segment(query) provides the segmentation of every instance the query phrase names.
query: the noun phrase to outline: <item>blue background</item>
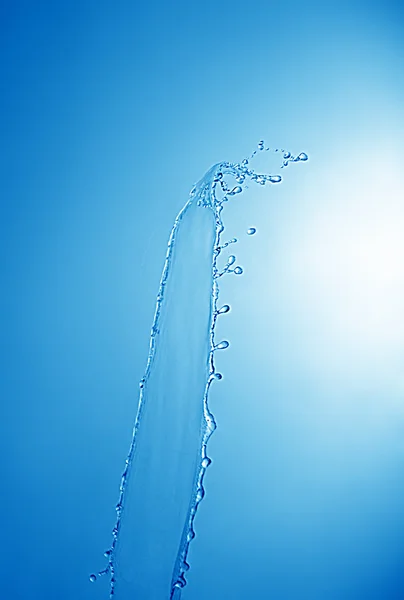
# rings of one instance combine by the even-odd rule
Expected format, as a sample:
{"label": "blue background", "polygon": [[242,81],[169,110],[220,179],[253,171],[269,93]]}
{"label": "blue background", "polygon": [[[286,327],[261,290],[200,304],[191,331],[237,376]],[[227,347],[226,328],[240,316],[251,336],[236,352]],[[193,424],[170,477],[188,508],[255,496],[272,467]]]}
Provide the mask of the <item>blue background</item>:
{"label": "blue background", "polygon": [[[110,545],[120,475],[129,443],[137,399],[138,382],[144,370],[157,289],[170,228],[193,183],[216,161],[242,159],[262,137],[270,144],[310,153],[310,163],[288,167],[283,184],[237,199],[228,211],[229,234],[242,238],[237,254],[246,274],[223,283],[223,297],[234,309],[219,325],[232,347],[218,359],[225,377],[212,393],[211,406],[219,425],[209,447],[213,462],[206,479],[206,494],[195,524],[197,536],[190,550],[191,569],[183,600],[265,598],[284,600],[402,599],[404,467],[403,355],[404,333],[400,315],[404,294],[402,227],[404,219],[401,157],[404,137],[403,12],[399,2],[152,2],[30,2],[2,0],[1,5],[1,119],[3,145],[1,165],[2,322],[1,483],[1,596],[10,600],[107,598],[108,581],[88,583],[88,574],[104,567],[103,550]],[[259,228],[256,236],[248,239],[243,233],[251,224]]]}

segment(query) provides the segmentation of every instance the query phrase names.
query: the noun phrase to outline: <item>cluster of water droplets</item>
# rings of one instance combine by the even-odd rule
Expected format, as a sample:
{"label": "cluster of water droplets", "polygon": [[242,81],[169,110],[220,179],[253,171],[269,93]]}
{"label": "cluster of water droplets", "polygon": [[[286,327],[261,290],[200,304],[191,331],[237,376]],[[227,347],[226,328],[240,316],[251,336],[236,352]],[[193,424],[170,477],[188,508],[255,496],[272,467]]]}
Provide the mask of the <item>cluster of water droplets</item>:
{"label": "cluster of water droplets", "polygon": [[[271,151],[282,155],[281,169],[292,163],[308,161],[308,155],[302,152],[296,156],[283,149],[266,147],[262,139],[251,155],[238,163],[222,162],[211,168],[197,185],[191,190],[189,200],[176,218],[169,239],[164,267],[157,298],[155,315],[151,331],[149,353],[145,374],[140,383],[139,405],[129,451],[121,478],[119,499],[116,507],[116,522],[112,532],[112,546],[105,551],[104,556],[109,560],[106,568],[99,572],[98,576],[110,574],[110,599],[115,596],[115,569],[114,554],[120,530],[122,509],[125,501],[125,489],[133,456],[137,432],[141,422],[144,384],[148,378],[155,349],[166,283],[169,276],[173,250],[175,244],[177,229],[188,206],[196,201],[198,205],[214,210],[216,226],[216,237],[212,259],[212,280],[210,340],[210,351],[208,359],[208,374],[204,395],[202,399],[205,424],[205,428],[200,451],[200,463],[187,524],[184,530],[185,534],[179,549],[176,563],[173,567],[173,576],[170,596],[170,600],[178,600],[186,583],[186,574],[189,569],[187,559],[190,542],[195,538],[194,521],[198,507],[205,494],[203,483],[206,471],[212,461],[207,454],[207,445],[210,437],[216,428],[216,423],[213,415],[209,409],[208,400],[209,390],[212,382],[222,380],[222,374],[216,371],[214,357],[217,350],[226,350],[230,345],[228,340],[215,341],[215,331],[218,318],[229,313],[230,307],[227,303],[219,308],[219,279],[225,275],[243,275],[243,268],[236,264],[237,259],[233,253],[229,255],[223,269],[218,268],[218,258],[229,246],[238,242],[237,237],[222,243],[221,238],[225,228],[222,219],[222,211],[227,201],[243,192],[248,181],[261,185],[281,183],[282,177],[278,174],[257,173],[251,166],[251,162],[259,153]],[[257,233],[256,227],[251,227],[246,232],[249,237]],[[97,575],[93,573],[89,578],[92,583],[97,580]]]}
{"label": "cluster of water droplets", "polygon": [[296,156],[292,155],[290,151],[283,149],[278,148],[272,149],[268,147],[265,147],[265,143],[262,139],[258,144],[258,150],[254,150],[250,158],[254,158],[259,152],[266,151],[271,151],[275,153],[282,153],[282,163],[281,168],[287,167],[291,162],[300,162],[298,161],[304,162],[308,160],[308,155],[303,152]]}

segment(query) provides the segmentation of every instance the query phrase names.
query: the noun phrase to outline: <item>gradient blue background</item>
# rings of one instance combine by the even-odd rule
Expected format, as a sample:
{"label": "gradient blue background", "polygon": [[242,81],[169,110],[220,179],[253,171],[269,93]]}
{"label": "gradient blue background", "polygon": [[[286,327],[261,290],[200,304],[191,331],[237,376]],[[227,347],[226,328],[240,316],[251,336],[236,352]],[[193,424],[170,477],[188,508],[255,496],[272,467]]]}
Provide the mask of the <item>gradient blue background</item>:
{"label": "gradient blue background", "polygon": [[[219,425],[209,449],[214,462],[206,479],[207,494],[196,520],[197,537],[191,548],[191,569],[184,599],[397,600],[403,596],[404,492],[403,329],[400,316],[404,298],[401,233],[404,222],[402,167],[404,123],[404,17],[400,2],[153,2],[28,2],[2,0],[1,11],[2,269],[1,516],[1,597],[10,600],[72,600],[107,598],[108,581],[88,584],[88,574],[104,567],[103,551],[110,543],[120,475],[128,446],[137,399],[137,386],[144,369],[156,294],[170,228],[193,183],[216,161],[242,159],[260,140],[310,154],[310,163],[289,167],[283,185],[257,192],[249,204],[240,198],[228,212],[229,234],[243,238],[237,253],[246,275],[224,282],[223,299],[234,307],[220,329],[233,344],[218,363],[226,378],[213,391],[211,403]],[[260,228],[254,239],[242,235],[251,224]]]}

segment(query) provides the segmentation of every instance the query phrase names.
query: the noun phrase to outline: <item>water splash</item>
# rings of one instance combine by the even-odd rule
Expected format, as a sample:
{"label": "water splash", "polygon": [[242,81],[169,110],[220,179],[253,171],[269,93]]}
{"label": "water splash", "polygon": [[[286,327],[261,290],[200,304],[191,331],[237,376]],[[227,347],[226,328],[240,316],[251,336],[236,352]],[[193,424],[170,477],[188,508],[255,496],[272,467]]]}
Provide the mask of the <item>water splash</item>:
{"label": "water splash", "polygon": [[[242,275],[243,267],[235,265],[237,256],[230,254],[222,271],[218,266],[218,258],[228,246],[237,242],[237,238],[221,243],[224,227],[221,212],[229,199],[242,193],[248,180],[261,185],[281,183],[281,175],[255,172],[249,164],[256,154],[256,149],[250,157],[236,163],[221,162],[213,166],[193,188],[187,202],[176,218],[170,236],[158,293],[145,374],[141,380],[138,407],[130,446],[121,480],[112,544],[104,554],[108,561],[107,567],[97,575],[110,575],[110,598],[121,600],[179,600],[189,566],[187,558],[190,543],[195,536],[193,525],[197,509],[205,494],[203,481],[211,460],[207,454],[208,440],[216,428],[215,419],[209,408],[208,399],[211,383],[222,380],[222,374],[215,371],[214,357],[217,350],[226,350],[229,346],[228,340],[214,341],[217,319],[231,310],[227,304],[219,308],[219,279],[226,274]],[[281,152],[283,163],[306,161],[308,157],[304,152],[295,157],[290,152],[276,148],[273,152]],[[176,296],[184,297],[185,292],[190,309],[186,312]],[[261,140],[258,145],[258,152],[271,151]],[[246,232],[252,236],[257,230],[253,227]],[[91,574],[90,581],[95,582],[98,576]]]}

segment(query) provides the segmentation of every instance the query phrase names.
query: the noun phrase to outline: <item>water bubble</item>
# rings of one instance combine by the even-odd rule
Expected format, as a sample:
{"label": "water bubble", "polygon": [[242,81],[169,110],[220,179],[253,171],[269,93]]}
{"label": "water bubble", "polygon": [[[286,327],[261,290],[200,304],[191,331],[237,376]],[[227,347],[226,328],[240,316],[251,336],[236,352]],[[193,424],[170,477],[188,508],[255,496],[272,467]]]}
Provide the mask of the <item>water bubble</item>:
{"label": "water bubble", "polygon": [[304,152],[300,153],[297,157],[297,160],[302,161],[307,161],[308,159],[308,155],[305,153]]}
{"label": "water bubble", "polygon": [[252,227],[247,230],[247,235],[254,235],[256,232],[257,231],[255,227]]}
{"label": "water bubble", "polygon": [[281,176],[277,175],[275,176],[271,176],[269,177],[269,181],[272,183],[278,183],[282,181],[282,180]]}
{"label": "water bubble", "polygon": [[204,457],[201,464],[204,469],[205,469],[210,465],[212,461],[211,460],[209,457]]}
{"label": "water bubble", "polygon": [[97,576],[95,574],[91,574],[89,577],[90,582],[94,583],[97,579]]}
{"label": "water bubble", "polygon": [[242,192],[242,187],[240,186],[235,186],[229,193],[229,195],[234,195]]}
{"label": "water bubble", "polygon": [[224,314],[230,311],[230,306],[228,304],[224,304],[218,311],[217,310],[218,314]]}
{"label": "water bubble", "polygon": [[261,152],[264,148],[264,142],[262,139],[258,144],[258,148]]}
{"label": "water bubble", "polygon": [[227,340],[224,340],[219,343],[220,344],[215,345],[215,349],[217,349],[219,350],[228,348],[230,344],[229,343]]}
{"label": "water bubble", "polygon": [[238,266],[234,269],[234,273],[237,275],[241,275],[243,272],[243,271],[242,267]]}

